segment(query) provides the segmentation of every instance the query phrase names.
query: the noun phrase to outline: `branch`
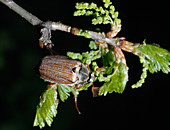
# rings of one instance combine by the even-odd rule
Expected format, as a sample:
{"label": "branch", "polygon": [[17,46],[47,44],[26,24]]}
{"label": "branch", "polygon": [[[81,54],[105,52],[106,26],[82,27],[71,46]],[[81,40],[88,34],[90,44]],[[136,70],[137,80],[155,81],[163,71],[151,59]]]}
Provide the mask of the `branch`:
{"label": "branch", "polygon": [[64,31],[70,33],[74,35],[80,36],[84,36],[84,37],[93,39],[94,40],[100,40],[106,42],[111,45],[114,46],[119,46],[117,45],[118,41],[122,40],[122,38],[107,38],[105,35],[105,33],[91,31],[89,30],[85,30],[79,29],[75,27],[70,27],[72,26],[65,25],[60,22],[54,22],[48,21],[44,23],[41,25],[51,30],[55,30],[53,31],[57,30]]}
{"label": "branch", "polygon": [[58,30],[63,31],[79,36],[83,36],[87,38],[90,38],[94,40],[99,40],[104,41],[113,46],[120,46],[116,44],[122,39],[120,38],[106,38],[108,37],[104,34],[106,33],[96,32],[88,30],[77,29],[77,28],[62,24],[61,22],[52,22],[50,21],[44,22],[24,9],[17,4],[12,0],[0,0],[0,2],[1,2],[7,6],[18,14],[25,19],[34,26],[38,25],[44,27],[48,29],[49,31],[42,31],[42,38],[41,36],[40,41],[46,46],[49,42],[51,37],[47,38],[43,38],[43,35],[50,35],[48,34],[43,34],[49,32],[50,32],[50,30],[54,30],[52,31]]}
{"label": "branch", "polygon": [[0,0],[0,2],[1,2],[17,13],[22,17],[26,19],[27,21],[33,25],[38,25],[42,23],[44,21],[42,21],[38,18],[27,11],[21,7],[12,0]]}

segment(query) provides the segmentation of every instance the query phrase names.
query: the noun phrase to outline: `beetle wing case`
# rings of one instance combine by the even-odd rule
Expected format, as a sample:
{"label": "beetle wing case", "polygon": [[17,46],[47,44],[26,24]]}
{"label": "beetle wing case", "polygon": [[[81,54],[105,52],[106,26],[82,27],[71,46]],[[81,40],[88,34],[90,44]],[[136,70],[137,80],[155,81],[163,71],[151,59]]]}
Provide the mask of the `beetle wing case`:
{"label": "beetle wing case", "polygon": [[76,83],[78,76],[79,71],[81,66],[81,62],[76,60],[73,60],[66,56],[56,55],[48,55],[50,56],[45,56],[42,60],[41,64],[39,68],[39,70],[40,74],[43,79],[48,81],[52,83],[65,84],[69,84],[71,85]]}

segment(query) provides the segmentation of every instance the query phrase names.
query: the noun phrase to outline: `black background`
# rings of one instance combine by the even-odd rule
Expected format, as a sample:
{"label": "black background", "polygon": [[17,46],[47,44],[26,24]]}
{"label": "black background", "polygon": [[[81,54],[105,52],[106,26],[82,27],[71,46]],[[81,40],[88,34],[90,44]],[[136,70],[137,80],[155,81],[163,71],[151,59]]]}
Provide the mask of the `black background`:
{"label": "black background", "polygon": [[[123,94],[119,94],[115,93],[109,94],[105,97],[104,96],[93,98],[90,90],[81,92],[78,99],[78,105],[82,114],[78,115],[74,105],[74,100],[72,95],[66,102],[60,102],[58,109],[58,113],[51,127],[46,126],[44,129],[72,130],[81,129],[109,129],[111,128],[116,130],[145,129],[151,129],[158,128],[165,129],[170,128],[170,123],[169,84],[170,76],[161,72],[154,74],[148,73],[148,77],[142,87],[138,89],[131,89],[131,85],[137,82],[140,77],[142,66],[139,62],[138,57],[125,52],[125,54],[129,68],[129,81]],[[37,127],[33,127],[36,106],[39,100],[39,97],[44,90],[47,84],[42,81],[36,71],[36,66],[42,57],[48,54],[47,51],[40,49],[38,45],[38,40],[40,36],[40,28],[32,26],[24,19],[1,3],[0,4],[0,82],[1,80],[0,87],[1,91],[0,98],[0,116],[0,130],[21,130],[40,129]],[[169,50],[170,45],[169,40],[169,6],[170,2],[166,0],[159,1],[149,0],[128,1],[122,0],[113,0],[113,4],[119,13],[119,17],[122,21],[122,29],[118,36],[124,36],[129,41],[141,43],[145,38],[147,43],[155,43]],[[60,1],[54,0],[16,0],[17,3],[44,21],[48,20],[59,21],[67,25],[74,26],[86,29],[90,29],[94,28],[89,17],[73,17],[74,6],[76,2],[81,0],[64,0]],[[82,52],[88,50],[88,44],[90,40],[82,37],[79,37],[59,31],[52,32],[52,40],[55,44],[54,50],[62,54],[66,54],[67,51]],[[103,32],[110,28],[106,26],[96,26],[99,27],[103,27]],[[102,4],[101,0],[90,0],[96,3]]]}

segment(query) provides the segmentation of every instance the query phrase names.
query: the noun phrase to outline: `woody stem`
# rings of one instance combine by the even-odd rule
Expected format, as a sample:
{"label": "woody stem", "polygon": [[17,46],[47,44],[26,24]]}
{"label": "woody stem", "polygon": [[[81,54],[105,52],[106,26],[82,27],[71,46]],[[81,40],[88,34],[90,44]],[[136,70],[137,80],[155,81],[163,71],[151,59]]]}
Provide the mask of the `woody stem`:
{"label": "woody stem", "polygon": [[[50,21],[44,22],[34,15],[30,13],[23,8],[21,7],[12,0],[0,0],[0,2],[1,2],[17,13],[22,17],[25,19],[34,26],[38,25],[46,28],[52,30],[58,30],[63,31],[79,36],[83,36],[87,38],[90,38],[94,40],[99,40],[104,41],[109,44],[113,46],[119,46],[119,44],[118,44],[121,39],[119,38],[107,38],[105,35],[105,33],[97,32],[92,31],[88,30],[77,29],[77,28],[62,24],[61,22],[52,22]],[[82,33],[79,32],[85,32],[89,35],[87,36]]]}
{"label": "woody stem", "polygon": [[27,11],[17,4],[12,0],[0,0],[0,2],[1,2],[17,13],[22,17],[27,20],[27,21],[33,25],[38,25],[42,23],[44,21],[42,21],[38,18]]}

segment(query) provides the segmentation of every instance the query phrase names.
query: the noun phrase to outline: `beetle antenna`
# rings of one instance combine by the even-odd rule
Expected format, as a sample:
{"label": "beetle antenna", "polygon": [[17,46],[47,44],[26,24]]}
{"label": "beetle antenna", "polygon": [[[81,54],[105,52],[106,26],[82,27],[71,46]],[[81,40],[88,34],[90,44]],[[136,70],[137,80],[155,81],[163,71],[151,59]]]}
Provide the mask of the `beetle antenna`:
{"label": "beetle antenna", "polygon": [[78,114],[82,114],[81,113],[78,108],[77,103],[77,97],[76,90],[78,86],[78,83],[74,88],[74,94],[75,102],[75,106],[77,110]]}

